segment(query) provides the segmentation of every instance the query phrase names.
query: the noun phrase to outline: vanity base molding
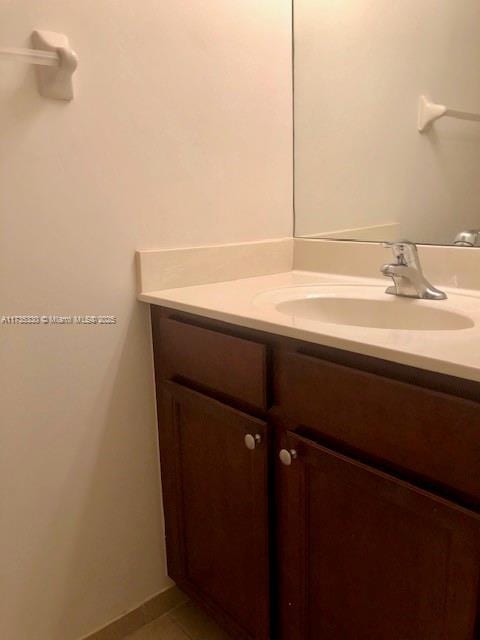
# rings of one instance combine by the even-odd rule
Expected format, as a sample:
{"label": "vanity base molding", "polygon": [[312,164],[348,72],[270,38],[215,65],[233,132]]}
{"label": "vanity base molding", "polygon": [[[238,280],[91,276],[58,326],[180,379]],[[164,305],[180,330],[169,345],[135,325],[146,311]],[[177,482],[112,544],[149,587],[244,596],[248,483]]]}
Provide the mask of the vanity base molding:
{"label": "vanity base molding", "polygon": [[169,575],[238,640],[386,640],[475,640],[478,630],[480,563],[480,384],[265,333],[163,308],[151,306],[159,423],[159,433]]}

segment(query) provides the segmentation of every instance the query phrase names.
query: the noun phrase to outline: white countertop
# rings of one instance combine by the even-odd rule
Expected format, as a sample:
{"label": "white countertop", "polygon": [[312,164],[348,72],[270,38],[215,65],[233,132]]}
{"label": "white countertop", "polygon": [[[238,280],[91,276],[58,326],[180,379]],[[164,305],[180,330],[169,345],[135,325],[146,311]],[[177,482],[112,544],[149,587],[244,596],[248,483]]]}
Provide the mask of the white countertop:
{"label": "white countertop", "polygon": [[142,293],[138,297],[141,301],[222,321],[241,326],[268,332],[326,346],[341,349],[445,374],[480,382],[480,291],[444,288],[448,295],[448,301],[414,301],[410,303],[435,306],[441,305],[443,309],[464,314],[473,320],[474,326],[458,330],[413,330],[383,329],[336,324],[309,319],[281,312],[268,299],[271,291],[309,285],[325,287],[332,286],[360,286],[369,288],[369,296],[381,300],[388,298],[393,304],[406,302],[384,293],[388,282],[384,279],[369,279],[301,271],[291,271],[272,275],[247,278],[232,281],[200,285]]}

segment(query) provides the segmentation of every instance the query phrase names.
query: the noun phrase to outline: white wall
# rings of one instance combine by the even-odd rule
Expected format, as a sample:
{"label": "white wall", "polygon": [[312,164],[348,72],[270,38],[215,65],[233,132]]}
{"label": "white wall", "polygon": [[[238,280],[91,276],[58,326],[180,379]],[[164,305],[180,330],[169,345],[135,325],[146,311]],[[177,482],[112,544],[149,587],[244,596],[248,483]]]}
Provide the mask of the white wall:
{"label": "white wall", "polygon": [[295,0],[296,233],[300,235],[378,225],[394,225],[349,236],[375,239],[408,237],[419,242],[451,242],[459,229],[480,228],[480,126],[476,123],[445,119],[436,123],[429,134],[420,135],[416,128],[419,95],[425,94],[456,109],[480,112],[480,3],[476,0],[403,0],[397,3],[390,0]]}
{"label": "white wall", "polygon": [[145,0],[138,2],[122,0],[0,0],[0,46],[24,46],[33,27],[66,32],[81,57],[76,83],[77,99],[69,105],[44,100],[37,95],[32,71],[12,63],[0,62],[0,314],[112,314],[119,317],[116,327],[0,326],[1,387],[0,502],[0,637],[10,640],[76,640],[150,597],[169,584],[165,574],[149,327],[146,307],[135,301],[134,250],[291,236],[291,139],[290,2],[286,0]]}

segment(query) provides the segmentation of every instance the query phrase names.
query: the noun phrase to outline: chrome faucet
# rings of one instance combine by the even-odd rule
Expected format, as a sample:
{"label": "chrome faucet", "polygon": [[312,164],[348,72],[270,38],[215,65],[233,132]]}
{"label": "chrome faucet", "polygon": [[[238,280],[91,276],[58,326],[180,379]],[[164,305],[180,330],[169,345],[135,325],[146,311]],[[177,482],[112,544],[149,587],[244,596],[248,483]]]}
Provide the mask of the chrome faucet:
{"label": "chrome faucet", "polygon": [[401,241],[399,242],[385,243],[383,247],[390,247],[394,253],[395,262],[391,264],[385,264],[381,269],[382,274],[393,279],[394,285],[387,288],[386,293],[398,296],[434,300],[443,300],[447,298],[447,295],[430,284],[423,274],[416,245],[408,241]]}

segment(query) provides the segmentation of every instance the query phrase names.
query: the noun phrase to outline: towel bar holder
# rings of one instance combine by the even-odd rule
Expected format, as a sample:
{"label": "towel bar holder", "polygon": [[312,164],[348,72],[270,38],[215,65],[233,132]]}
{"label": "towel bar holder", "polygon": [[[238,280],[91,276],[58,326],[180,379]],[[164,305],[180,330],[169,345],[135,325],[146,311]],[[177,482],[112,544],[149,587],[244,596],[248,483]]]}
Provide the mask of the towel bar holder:
{"label": "towel bar holder", "polygon": [[418,118],[418,131],[422,133],[427,131],[435,121],[443,117],[450,117],[463,120],[474,121],[480,122],[480,114],[478,114],[451,109],[444,105],[431,102],[425,95],[420,96]]}
{"label": "towel bar holder", "polygon": [[72,78],[78,66],[78,58],[75,52],[71,49],[68,38],[64,34],[48,31],[35,30],[31,36],[32,49],[0,48],[0,56],[36,65],[37,80],[39,92],[42,96],[54,99],[69,101],[74,98],[73,82]]}

